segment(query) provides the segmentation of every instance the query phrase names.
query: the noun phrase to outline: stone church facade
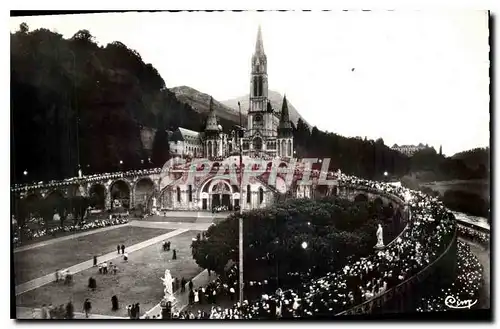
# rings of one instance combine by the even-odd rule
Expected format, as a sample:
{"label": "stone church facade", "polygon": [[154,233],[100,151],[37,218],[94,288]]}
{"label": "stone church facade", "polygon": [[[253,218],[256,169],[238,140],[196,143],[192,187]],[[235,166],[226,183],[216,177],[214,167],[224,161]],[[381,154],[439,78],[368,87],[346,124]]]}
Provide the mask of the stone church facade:
{"label": "stone church facade", "polygon": [[[229,134],[224,134],[210,99],[210,108],[204,132],[196,132],[181,128],[172,133],[170,148],[176,156],[210,160],[215,168],[205,177],[198,177],[188,183],[190,165],[165,168],[169,173],[162,178],[157,195],[158,201],[157,210],[209,210],[217,206],[225,206],[232,210],[236,205],[246,209],[261,208],[273,203],[280,192],[285,193],[284,181],[277,180],[276,186],[270,186],[258,177],[251,177],[247,184],[241,187],[228,179],[217,177],[217,169],[227,170],[239,167],[240,146],[244,168],[250,168],[255,158],[271,161],[278,159],[288,162],[293,156],[293,137],[287,102],[285,95],[280,112],[273,109],[268,98],[267,58],[264,49],[261,30],[259,26],[255,50],[251,60],[250,93],[247,126],[240,135],[235,131]],[[252,168],[261,171],[265,174],[265,168]]]}

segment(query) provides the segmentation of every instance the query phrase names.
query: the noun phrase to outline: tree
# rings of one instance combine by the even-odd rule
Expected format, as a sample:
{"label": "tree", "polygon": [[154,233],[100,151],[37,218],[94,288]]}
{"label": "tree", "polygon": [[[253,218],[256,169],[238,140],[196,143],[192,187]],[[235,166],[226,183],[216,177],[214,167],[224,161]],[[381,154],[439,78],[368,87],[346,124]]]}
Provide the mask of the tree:
{"label": "tree", "polygon": [[[297,199],[274,205],[266,209],[252,210],[243,214],[244,228],[244,251],[245,267],[256,270],[245,274],[246,280],[260,280],[264,278],[279,276],[280,287],[296,284],[296,280],[287,273],[297,272],[304,276],[312,269],[313,274],[318,276],[339,268],[346,262],[347,256],[355,254],[366,255],[372,253],[376,238],[375,233],[379,222],[378,218],[383,218],[383,208],[371,218],[368,210],[373,207],[370,202],[356,203],[341,199],[323,199],[318,200]],[[222,275],[229,260],[238,262],[238,216],[232,214],[228,219],[210,227],[206,234],[207,239],[192,241],[192,256],[200,267],[211,269]],[[397,233],[389,225],[386,230],[387,237],[395,237]],[[301,246],[304,241],[309,243],[305,251]]]}
{"label": "tree", "polygon": [[94,41],[94,38],[91,33],[86,29],[82,29],[84,30],[80,30],[74,34],[72,38],[73,40],[84,41],[91,43],[95,42]]}
{"label": "tree", "polygon": [[28,23],[22,22],[24,23],[21,23],[19,28],[19,32],[25,34],[29,32],[29,28],[27,24]]}

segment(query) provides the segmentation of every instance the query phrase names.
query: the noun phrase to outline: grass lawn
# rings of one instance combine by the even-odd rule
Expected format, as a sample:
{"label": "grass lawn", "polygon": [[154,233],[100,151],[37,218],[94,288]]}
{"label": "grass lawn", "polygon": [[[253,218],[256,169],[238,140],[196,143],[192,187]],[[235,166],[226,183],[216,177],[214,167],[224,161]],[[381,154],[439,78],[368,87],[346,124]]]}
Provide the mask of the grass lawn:
{"label": "grass lawn", "polygon": [[126,226],[73,239],[57,242],[53,244],[25,251],[14,253],[15,284],[17,285],[53,272],[59,269],[63,269],[68,267],[93,258],[94,255],[102,255],[116,250],[117,244],[125,244],[126,247],[143,241],[168,232],[170,230]]}
{"label": "grass lawn", "polygon": [[[169,268],[173,277],[191,279],[203,270],[193,261],[190,247],[192,240],[200,231],[189,231],[169,239],[172,249],[177,249],[177,260],[172,260],[172,251],[163,253],[162,242],[129,254],[129,263],[123,263],[122,259],[117,262],[119,270],[116,276],[111,274],[105,275],[99,275],[95,267],[74,275],[74,282],[71,287],[60,284],[52,283],[17,296],[16,301],[16,306],[39,307],[43,304],[51,303],[58,305],[72,299],[75,306],[75,311],[81,311],[85,298],[89,298],[92,304],[92,312],[98,314],[120,316],[126,316],[126,306],[132,303],[140,303],[141,315],[160,302],[163,296],[163,284],[161,279],[164,275],[165,269]],[[111,312],[111,299],[112,295],[117,295],[120,306],[119,312]],[[97,279],[97,288],[95,292],[89,291],[87,287],[90,275]]]}

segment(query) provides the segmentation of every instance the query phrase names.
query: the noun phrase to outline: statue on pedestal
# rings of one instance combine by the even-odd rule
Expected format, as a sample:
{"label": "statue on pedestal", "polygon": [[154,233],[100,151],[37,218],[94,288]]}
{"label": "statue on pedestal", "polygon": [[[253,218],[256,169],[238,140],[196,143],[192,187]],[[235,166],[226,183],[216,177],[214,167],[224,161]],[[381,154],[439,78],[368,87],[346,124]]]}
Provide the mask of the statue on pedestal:
{"label": "statue on pedestal", "polygon": [[172,282],[173,284],[173,279],[169,270],[167,268],[165,271],[164,277],[162,278],[161,279],[164,285],[164,299],[167,301],[172,301],[175,299],[173,295],[173,287]]}
{"label": "statue on pedestal", "polygon": [[375,246],[375,248],[380,249],[384,248],[383,237],[383,229],[380,223],[376,232],[377,239],[377,243]]}

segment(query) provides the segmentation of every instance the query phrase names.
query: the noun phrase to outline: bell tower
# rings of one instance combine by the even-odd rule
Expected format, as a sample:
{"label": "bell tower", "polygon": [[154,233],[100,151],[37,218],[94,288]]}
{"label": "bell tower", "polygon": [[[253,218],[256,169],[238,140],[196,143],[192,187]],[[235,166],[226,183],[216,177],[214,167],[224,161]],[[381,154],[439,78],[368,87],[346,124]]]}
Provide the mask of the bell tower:
{"label": "bell tower", "polygon": [[252,64],[250,90],[250,105],[249,112],[264,112],[267,108],[268,87],[267,66],[267,58],[265,54],[263,45],[261,28],[259,25],[257,36],[255,51],[252,57]]}

